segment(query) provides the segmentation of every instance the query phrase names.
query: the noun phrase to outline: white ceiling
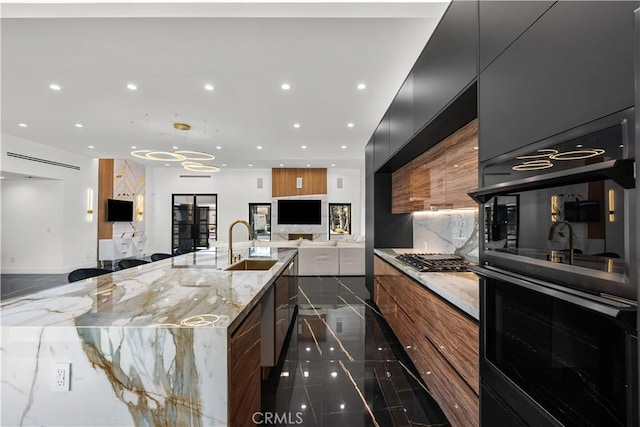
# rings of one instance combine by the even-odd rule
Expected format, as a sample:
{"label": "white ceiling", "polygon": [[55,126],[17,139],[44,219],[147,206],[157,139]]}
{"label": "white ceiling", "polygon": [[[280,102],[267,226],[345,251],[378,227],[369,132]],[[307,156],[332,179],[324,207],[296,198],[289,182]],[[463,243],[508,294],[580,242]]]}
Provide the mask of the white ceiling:
{"label": "white ceiling", "polygon": [[[1,39],[1,70],[2,132],[91,157],[131,158],[131,147],[154,150],[197,150],[217,155],[212,164],[229,168],[303,167],[363,167],[365,146],[447,7],[447,2],[372,3],[304,2],[257,3],[209,2],[149,4],[26,4],[18,2],[2,4]],[[190,132],[176,131],[171,124],[184,121],[192,126]],[[63,86],[60,92],[49,89],[51,82]],[[127,89],[127,83],[135,83],[139,89],[134,92]],[[279,88],[284,81],[291,85],[289,92]],[[211,93],[203,88],[207,82],[215,86]],[[164,163],[148,161],[146,165],[164,167]],[[355,89],[359,82],[367,83],[366,90]]]}

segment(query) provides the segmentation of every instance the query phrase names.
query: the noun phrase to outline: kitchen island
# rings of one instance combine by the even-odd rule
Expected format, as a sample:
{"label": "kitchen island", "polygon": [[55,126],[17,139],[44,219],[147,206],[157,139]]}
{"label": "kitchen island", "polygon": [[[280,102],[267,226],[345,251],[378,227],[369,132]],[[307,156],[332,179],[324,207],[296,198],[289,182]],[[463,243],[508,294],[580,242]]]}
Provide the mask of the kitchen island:
{"label": "kitchen island", "polygon": [[[296,248],[251,248],[238,251],[245,258],[273,259],[276,263],[267,270],[227,271],[227,250],[195,252],[4,301],[0,306],[2,319],[1,338],[2,370],[2,425],[118,425],[217,426],[244,425],[244,421],[238,421],[238,400],[244,399],[243,416],[259,409],[261,350],[265,336],[272,340],[274,334],[264,322],[265,315],[273,317],[279,308],[267,306],[275,301],[271,293],[283,276],[295,274]],[[60,388],[56,374],[60,362],[71,364],[66,384],[70,384],[69,391],[52,391]],[[285,279],[284,288],[291,290]]]}
{"label": "kitchen island", "polygon": [[418,252],[411,249],[374,249],[374,301],[398,338],[452,427],[470,427],[479,425],[479,281],[473,272],[420,272],[396,260],[395,256],[409,252]]}

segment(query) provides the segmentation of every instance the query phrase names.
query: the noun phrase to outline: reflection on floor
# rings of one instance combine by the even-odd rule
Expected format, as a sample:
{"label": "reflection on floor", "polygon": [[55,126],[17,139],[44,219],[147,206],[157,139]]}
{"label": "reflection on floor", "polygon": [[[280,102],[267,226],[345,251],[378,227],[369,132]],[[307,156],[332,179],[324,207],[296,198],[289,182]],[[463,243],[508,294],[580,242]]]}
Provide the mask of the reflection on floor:
{"label": "reflection on floor", "polygon": [[5,299],[29,294],[68,283],[67,278],[67,274],[2,274],[0,277],[0,299]]}
{"label": "reflection on floor", "polygon": [[448,426],[446,418],[415,373],[415,369],[380,314],[370,306],[370,296],[363,277],[300,277],[299,310],[285,356],[280,367],[273,370],[269,379],[263,386],[263,417],[271,416],[272,425],[290,425],[335,427],[344,426],[352,427],[367,426]]}

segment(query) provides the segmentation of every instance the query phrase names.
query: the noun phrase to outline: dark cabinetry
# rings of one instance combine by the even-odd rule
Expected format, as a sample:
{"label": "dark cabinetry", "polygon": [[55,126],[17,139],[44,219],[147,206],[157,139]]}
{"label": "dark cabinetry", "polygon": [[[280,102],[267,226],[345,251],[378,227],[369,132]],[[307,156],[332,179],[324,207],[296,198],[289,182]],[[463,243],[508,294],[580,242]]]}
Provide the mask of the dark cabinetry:
{"label": "dark cabinetry", "polygon": [[550,7],[556,2],[552,1],[483,1],[478,2],[479,14],[479,67],[481,71],[489,64],[530,26]]}
{"label": "dark cabinetry", "polygon": [[389,112],[387,112],[380,123],[374,134],[373,142],[374,144],[374,169],[377,170],[388,160],[390,154],[389,139]]}
{"label": "dark cabinetry", "polygon": [[413,109],[413,98],[414,94],[413,81],[413,73],[410,73],[400,89],[390,107],[389,127],[390,155],[392,155],[406,143],[413,135],[416,129],[414,122]]}
{"label": "dark cabinetry", "polygon": [[488,159],[634,105],[633,48],[633,12],[640,2],[585,1],[581,2],[556,2],[479,75],[480,161]]}

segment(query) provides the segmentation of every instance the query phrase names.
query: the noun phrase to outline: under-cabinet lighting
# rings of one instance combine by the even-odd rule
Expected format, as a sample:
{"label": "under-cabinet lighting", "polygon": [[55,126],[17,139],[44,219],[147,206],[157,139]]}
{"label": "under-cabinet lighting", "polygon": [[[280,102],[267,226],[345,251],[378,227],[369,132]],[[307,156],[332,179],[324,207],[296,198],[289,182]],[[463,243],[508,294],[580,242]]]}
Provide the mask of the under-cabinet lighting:
{"label": "under-cabinet lighting", "polygon": [[477,211],[478,207],[471,207],[467,208],[444,208],[435,210],[423,211],[418,211],[411,213],[416,217],[433,217],[450,215],[455,214],[467,214],[471,212]]}

